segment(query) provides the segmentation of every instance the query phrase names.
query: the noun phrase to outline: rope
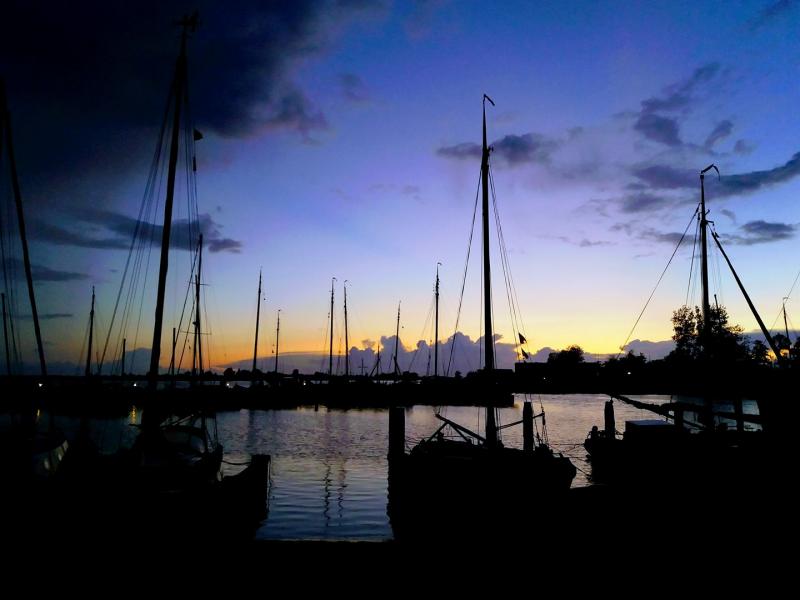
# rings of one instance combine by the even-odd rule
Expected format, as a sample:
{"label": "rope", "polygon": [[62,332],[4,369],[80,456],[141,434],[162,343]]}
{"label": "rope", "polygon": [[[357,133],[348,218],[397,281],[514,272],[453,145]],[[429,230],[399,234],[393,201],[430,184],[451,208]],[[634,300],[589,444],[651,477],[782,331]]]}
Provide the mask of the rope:
{"label": "rope", "polygon": [[657,289],[683,241],[689,228],[697,213],[698,209],[696,209],[686,228],[677,244],[664,269],[658,279],[644,306],[638,316],[625,341],[620,347],[620,352],[616,353],[618,358],[627,345],[634,331]]}
{"label": "rope", "polygon": [[689,306],[690,288],[692,283],[694,270],[694,265],[699,233],[700,221],[698,218],[693,243],[691,264],[690,262],[689,280],[687,284],[687,291],[684,306]]}
{"label": "rope", "polygon": [[465,288],[472,243],[480,189],[481,176],[479,172],[478,183],[476,191],[474,207],[470,232],[467,253],[465,263],[461,289],[454,332],[450,347],[450,352],[447,367],[445,371],[445,376],[449,376],[456,343],[456,336],[458,329]]}

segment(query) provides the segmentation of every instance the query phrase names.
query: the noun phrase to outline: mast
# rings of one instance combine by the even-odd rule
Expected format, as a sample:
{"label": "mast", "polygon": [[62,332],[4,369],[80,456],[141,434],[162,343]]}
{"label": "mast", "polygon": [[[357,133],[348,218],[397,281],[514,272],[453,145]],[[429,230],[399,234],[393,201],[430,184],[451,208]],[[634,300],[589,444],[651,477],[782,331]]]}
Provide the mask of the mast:
{"label": "mast", "polygon": [[277,317],[276,340],[275,363],[274,369],[276,374],[278,373],[279,347],[279,343],[280,321],[280,314],[281,310],[278,308]]}
{"label": "mast", "polygon": [[700,222],[702,255],[701,256],[702,305],[703,328],[702,332],[704,341],[703,345],[707,359],[710,354],[711,336],[710,311],[709,294],[708,271],[707,231],[708,227],[707,214],[705,206],[704,183],[705,173],[711,169],[715,169],[719,175],[719,169],[713,164],[708,166],[700,172],[701,194],[701,202],[699,218]]}
{"label": "mast", "polygon": [[438,352],[439,338],[438,334],[439,318],[439,275],[438,268],[441,263],[437,263],[435,290],[435,329],[434,352],[434,377],[438,377]]}
{"label": "mast", "polygon": [[91,359],[93,340],[94,311],[95,307],[95,289],[93,285],[92,290],[92,295],[90,315],[88,346],[85,370],[85,377],[90,377],[91,373]]}
{"label": "mast", "polygon": [[348,326],[347,299],[347,290],[346,285],[348,281],[346,279],[343,285],[344,289],[344,316],[345,338],[345,377],[349,379],[349,349]]}
{"label": "mast", "polygon": [[122,344],[121,367],[121,376],[124,377],[125,373],[125,369],[126,347],[126,338],[123,338]]}
{"label": "mast", "polygon": [[398,306],[395,341],[394,356],[394,368],[396,376],[401,374],[398,362],[399,338],[400,314],[400,300]]}
{"label": "mast", "polygon": [[[484,321],[485,325],[484,334],[485,361],[484,368],[489,376],[494,369],[493,336],[491,302],[490,240],[489,235],[489,158],[491,150],[487,144],[486,119],[485,103],[487,99],[494,107],[494,102],[484,93],[483,102],[483,124],[481,173],[482,185],[482,209],[483,243],[484,297]],[[494,407],[486,406],[486,442],[488,447],[495,447],[497,443],[497,432]]]}
{"label": "mast", "polygon": [[[4,131],[7,148],[11,180],[18,219],[18,225],[23,255],[23,260],[35,334],[41,375],[47,378],[47,372],[34,289],[23,210],[21,194],[15,160],[11,128],[10,112],[7,103],[5,88],[2,80],[0,80],[0,131]],[[2,147],[2,140],[0,140],[0,147]]]}
{"label": "mast", "polygon": [[334,283],[337,279],[333,276],[331,286],[331,295],[330,318],[330,336],[329,359],[329,377],[332,377],[333,373],[332,368],[333,360],[333,345],[334,323]]}
{"label": "mast", "polygon": [[2,293],[2,303],[3,325],[4,338],[7,375],[10,376],[12,375],[9,347],[8,338],[7,317],[6,304],[6,300],[5,293]]}
{"label": "mast", "polygon": [[201,378],[203,374],[202,341],[201,343],[201,321],[200,298],[201,275],[202,259],[203,235],[200,233],[198,245],[198,269],[196,277],[195,296],[196,313],[195,326],[195,353],[197,360],[197,370],[193,369],[193,375],[197,375],[198,371]]}
{"label": "mast", "polygon": [[260,268],[257,297],[257,314],[255,332],[254,352],[251,373],[253,381],[255,380],[255,376],[257,356],[258,341],[260,316],[261,296],[262,273]]}
{"label": "mast", "polygon": [[174,113],[172,125],[167,187],[164,211],[164,216],[159,273],[150,364],[148,375],[150,388],[155,389],[157,385],[160,355],[165,293],[170,243],[172,212],[181,125],[181,110],[186,94],[186,71],[187,67],[186,48],[188,33],[195,31],[198,23],[198,16],[196,12],[190,17],[184,17],[179,23],[182,27],[181,45],[180,52],[176,65],[172,89],[172,99],[174,103]]}

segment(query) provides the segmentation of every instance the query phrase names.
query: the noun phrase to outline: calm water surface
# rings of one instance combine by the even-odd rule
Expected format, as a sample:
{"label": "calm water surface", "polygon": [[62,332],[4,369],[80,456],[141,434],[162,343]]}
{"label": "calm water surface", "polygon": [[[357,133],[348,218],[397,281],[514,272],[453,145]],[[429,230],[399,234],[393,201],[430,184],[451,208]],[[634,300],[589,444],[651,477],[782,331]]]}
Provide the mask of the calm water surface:
{"label": "calm water surface", "polygon": [[[343,410],[320,407],[289,410],[228,412],[217,415],[219,435],[229,461],[244,460],[251,453],[268,453],[273,457],[269,515],[257,533],[258,539],[347,539],[376,540],[391,539],[392,533],[386,512],[387,484],[388,410]],[[546,424],[551,446],[571,458],[578,470],[573,486],[587,485],[590,470],[582,444],[593,424],[602,427],[605,395],[550,395],[533,398],[537,414],[540,402],[546,412]],[[406,442],[408,447],[434,432],[441,423],[435,418],[433,407],[418,406],[406,411]],[[483,431],[483,410],[472,407],[447,407],[444,415],[475,431]],[[652,414],[615,401],[617,429],[623,430],[625,420],[654,418]],[[514,407],[500,410],[501,422],[508,423],[521,419],[523,397],[519,396]],[[505,446],[522,447],[521,426],[502,431]],[[669,402],[670,396],[636,396],[641,400],[656,403]],[[745,412],[757,412],[753,403],[745,403]]]}
{"label": "calm water surface", "polygon": [[[387,514],[387,486],[388,410],[346,410],[309,407],[283,410],[247,410],[219,413],[217,419],[219,438],[225,449],[225,460],[233,463],[246,461],[252,453],[266,453],[272,456],[272,472],[268,516],[257,532],[257,539],[327,539],[378,540],[391,539],[392,533]],[[544,407],[549,441],[552,448],[570,457],[578,470],[573,486],[588,485],[590,469],[582,443],[593,425],[603,426],[603,407],[608,395],[545,395],[532,397],[537,415]],[[127,419],[93,421],[90,434],[98,446],[108,453],[132,444],[138,430],[129,424],[140,422],[141,416],[134,411]],[[409,448],[435,431],[441,423],[434,417],[434,408],[419,406],[406,410],[406,443]],[[483,409],[472,407],[449,407],[442,411],[447,417],[476,432],[484,432]],[[623,430],[626,419],[654,419],[654,414],[615,401],[617,430]],[[500,410],[501,424],[521,420],[523,396],[518,396],[514,407]],[[502,431],[504,445],[522,447],[522,427],[516,426]],[[79,420],[59,417],[58,424],[69,437],[78,430]],[[670,402],[670,396],[636,396],[640,400],[655,403]],[[757,413],[754,402],[744,402],[745,413]],[[227,464],[224,469],[231,474],[243,467]],[[718,406],[719,410],[733,411],[732,407]],[[536,419],[538,430],[541,435],[541,421]]]}

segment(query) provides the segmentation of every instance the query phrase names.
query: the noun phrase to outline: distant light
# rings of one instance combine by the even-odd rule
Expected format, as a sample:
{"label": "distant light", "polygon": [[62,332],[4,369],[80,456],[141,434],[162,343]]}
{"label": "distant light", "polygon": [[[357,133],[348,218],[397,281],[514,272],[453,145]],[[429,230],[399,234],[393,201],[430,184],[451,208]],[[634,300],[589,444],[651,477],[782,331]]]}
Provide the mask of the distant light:
{"label": "distant light", "polygon": [[135,382],[134,381],[133,387],[137,387],[137,383]]}
{"label": "distant light", "polygon": [[38,383],[38,387],[41,387],[39,388],[43,387],[43,383]]}
{"label": "distant light", "polygon": [[627,375],[631,375],[631,372],[629,371],[628,370]]}

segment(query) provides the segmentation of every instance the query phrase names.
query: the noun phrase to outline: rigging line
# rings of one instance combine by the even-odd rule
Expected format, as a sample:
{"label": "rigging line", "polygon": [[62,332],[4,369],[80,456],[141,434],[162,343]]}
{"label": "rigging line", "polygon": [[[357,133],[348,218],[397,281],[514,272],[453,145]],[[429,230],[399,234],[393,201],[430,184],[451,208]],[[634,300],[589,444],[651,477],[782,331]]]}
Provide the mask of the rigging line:
{"label": "rigging line", "polygon": [[676,254],[688,231],[698,211],[697,208],[694,213],[668,261],[657,282],[636,320],[625,341],[616,356],[619,357],[621,353],[629,341],[634,331],[651,300]]}
{"label": "rigging line", "polygon": [[[505,259],[512,296],[513,301],[516,308],[517,332],[521,331],[527,340],[527,332],[525,329],[515,284],[512,272],[510,266],[510,261],[502,227],[497,210],[497,203],[494,201],[496,215],[499,234],[498,235],[502,242],[502,247],[505,254]],[[494,180],[490,165],[489,177],[492,191],[493,198],[496,197],[494,186]]]}
{"label": "rigging line", "polygon": [[108,332],[105,341],[101,360],[105,360],[106,353],[109,341],[114,324],[122,292],[125,282],[132,252],[141,227],[143,212],[145,205],[145,200],[152,182],[153,172],[157,170],[161,155],[169,112],[169,108],[171,104],[171,99],[174,89],[171,89],[167,100],[158,141],[151,164],[151,168],[139,212],[129,250],[128,255],[119,290],[117,296]]}
{"label": "rigging line", "polygon": [[[432,297],[429,307],[427,315],[423,327],[422,332],[418,339],[425,339],[425,334],[427,331],[429,322],[431,318],[433,311],[435,299]],[[413,353],[412,352],[412,357],[408,367],[408,371],[411,371],[419,350],[419,345],[417,345]]]}
{"label": "rigging line", "polygon": [[[188,298],[192,297],[192,304],[188,315],[195,314],[195,301],[194,294],[191,293],[193,285],[192,281],[195,275],[195,270],[197,266],[199,257],[199,241],[196,252],[195,250],[189,278],[186,289],[186,293],[177,329],[178,332],[183,332],[183,322],[186,315],[186,307],[188,302]],[[179,367],[182,363],[188,343],[189,333],[189,327],[190,323],[187,323],[183,346],[181,352],[180,360],[175,368],[178,373]],[[187,318],[191,319],[191,315]]]}
{"label": "rigging line", "polygon": [[467,254],[465,263],[461,289],[454,332],[449,355],[447,368],[445,372],[445,376],[449,376],[450,369],[452,365],[453,354],[455,350],[455,342],[459,324],[462,305],[464,294],[473,237],[474,233],[478,202],[480,193],[481,175],[479,170],[478,184],[476,190],[472,221],[469,238]]}
{"label": "rigging line", "polygon": [[690,264],[689,279],[687,285],[686,299],[684,305],[684,306],[688,306],[689,295],[690,293],[690,289],[693,277],[694,264],[696,252],[700,222],[698,218],[695,230],[692,251],[692,256]]}
{"label": "rigging line", "polygon": [[503,269],[504,281],[511,322],[514,348],[518,359],[520,354],[516,351],[519,329],[517,315],[513,302],[510,285],[510,266],[508,260],[507,249],[502,234],[502,229],[500,222],[492,174],[490,169],[489,175],[490,187],[492,194],[492,201],[494,212],[496,228],[498,233],[498,242],[501,258],[501,264]]}
{"label": "rigging line", "polygon": [[320,367],[319,371],[323,373],[326,359],[328,358],[327,354],[325,351],[328,345],[328,336],[329,328],[330,312],[328,312],[326,318],[325,333],[323,343],[322,357],[320,363]]}

